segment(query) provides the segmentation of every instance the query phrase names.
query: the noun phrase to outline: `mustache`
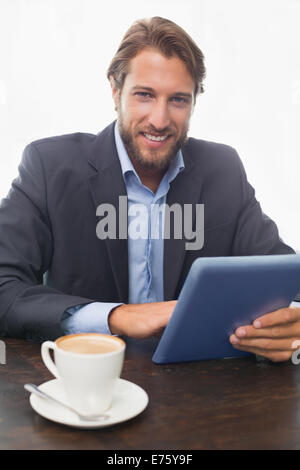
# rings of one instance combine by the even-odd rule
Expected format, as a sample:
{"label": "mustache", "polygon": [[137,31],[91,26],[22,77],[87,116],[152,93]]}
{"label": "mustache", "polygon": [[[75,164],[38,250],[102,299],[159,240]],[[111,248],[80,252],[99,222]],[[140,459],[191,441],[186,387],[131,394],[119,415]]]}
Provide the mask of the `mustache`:
{"label": "mustache", "polygon": [[157,129],[152,126],[150,127],[145,129],[145,128],[138,131],[138,133],[145,133],[154,135],[159,136],[166,135],[172,135],[174,132],[174,130],[169,127],[167,127],[163,129]]}

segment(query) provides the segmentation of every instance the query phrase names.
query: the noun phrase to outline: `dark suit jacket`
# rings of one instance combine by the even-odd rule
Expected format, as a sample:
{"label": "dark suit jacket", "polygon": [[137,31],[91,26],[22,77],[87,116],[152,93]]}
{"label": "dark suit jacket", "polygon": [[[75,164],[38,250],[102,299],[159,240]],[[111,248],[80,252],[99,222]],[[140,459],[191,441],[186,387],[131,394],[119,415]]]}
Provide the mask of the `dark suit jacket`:
{"label": "dark suit jacket", "polygon": [[[128,256],[126,240],[100,240],[96,235],[96,226],[99,219],[96,215],[96,207],[102,203],[110,203],[118,207],[118,195],[127,195],[114,140],[114,122],[97,135],[79,133],[37,140],[26,147],[19,168],[19,176],[14,181],[7,197],[1,201],[0,214],[0,335],[38,340],[53,339],[63,334],[60,323],[63,312],[71,306],[97,301],[126,303],[128,299]],[[241,162],[235,150],[228,146],[190,138],[182,149],[186,169],[172,181],[167,197],[167,204],[201,203],[205,205],[205,236],[203,249],[196,251],[185,251],[186,240],[171,239],[164,241],[164,286],[165,300],[176,299],[193,261],[198,257],[276,254],[295,253],[280,240],[275,223],[263,213],[248,182]]]}

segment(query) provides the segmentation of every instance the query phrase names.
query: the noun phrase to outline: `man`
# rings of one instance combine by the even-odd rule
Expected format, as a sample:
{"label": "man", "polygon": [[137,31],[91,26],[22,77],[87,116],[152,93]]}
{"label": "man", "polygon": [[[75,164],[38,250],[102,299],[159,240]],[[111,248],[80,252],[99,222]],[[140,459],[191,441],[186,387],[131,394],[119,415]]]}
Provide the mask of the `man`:
{"label": "man", "polygon": [[[96,136],[81,133],[39,140],[26,147],[19,169],[19,177],[14,181],[8,197],[2,201],[0,216],[1,235],[0,246],[0,318],[1,334],[41,341],[68,333],[94,331],[143,338],[159,334],[166,325],[174,309],[178,295],[193,261],[200,256],[227,256],[295,253],[279,239],[276,224],[261,212],[236,151],[228,146],[187,138],[189,123],[205,74],[202,52],[182,29],[170,21],[156,17],[148,21],[140,21],[133,25],[126,34],[108,70],[118,120]],[[205,204],[204,246],[197,250],[186,250],[184,238],[151,238],[148,231],[143,238],[97,236],[97,225],[101,219],[103,205],[119,209],[119,196],[127,196],[129,222],[136,204],[142,204],[150,213],[154,204],[163,205]],[[239,328],[229,339],[235,347],[255,353],[275,361],[288,360],[292,353],[291,344],[300,335],[300,309],[287,308],[262,316],[255,324]],[[117,229],[123,222],[117,218]],[[154,218],[154,224],[162,222]]]}

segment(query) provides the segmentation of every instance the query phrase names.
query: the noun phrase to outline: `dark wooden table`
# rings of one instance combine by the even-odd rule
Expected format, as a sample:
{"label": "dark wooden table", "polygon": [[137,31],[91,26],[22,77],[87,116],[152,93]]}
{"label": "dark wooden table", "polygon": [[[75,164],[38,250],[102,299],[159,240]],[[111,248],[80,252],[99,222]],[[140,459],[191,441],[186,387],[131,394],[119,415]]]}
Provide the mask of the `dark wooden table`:
{"label": "dark wooden table", "polygon": [[300,367],[289,362],[278,364],[259,362],[253,357],[158,366],[152,363],[151,358],[157,340],[128,341],[122,378],[132,381],[145,389],[149,396],[149,404],[145,411],[133,419],[111,427],[94,430],[78,430],[46,420],[33,411],[29,403],[29,394],[22,388],[25,382],[40,384],[53,378],[42,362],[40,354],[40,345],[17,339],[6,339],[6,364],[0,364],[0,449],[100,449],[113,450],[154,449],[300,449]]}

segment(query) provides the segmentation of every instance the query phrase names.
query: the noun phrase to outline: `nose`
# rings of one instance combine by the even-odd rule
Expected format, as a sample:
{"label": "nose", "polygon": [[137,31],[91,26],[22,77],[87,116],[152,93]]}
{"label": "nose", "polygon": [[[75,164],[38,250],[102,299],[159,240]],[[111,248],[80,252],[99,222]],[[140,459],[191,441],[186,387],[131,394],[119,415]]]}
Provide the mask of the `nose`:
{"label": "nose", "polygon": [[155,100],[151,108],[151,110],[149,116],[149,124],[150,124],[157,130],[162,130],[169,126],[170,124],[170,120],[168,107],[167,103],[163,100]]}

